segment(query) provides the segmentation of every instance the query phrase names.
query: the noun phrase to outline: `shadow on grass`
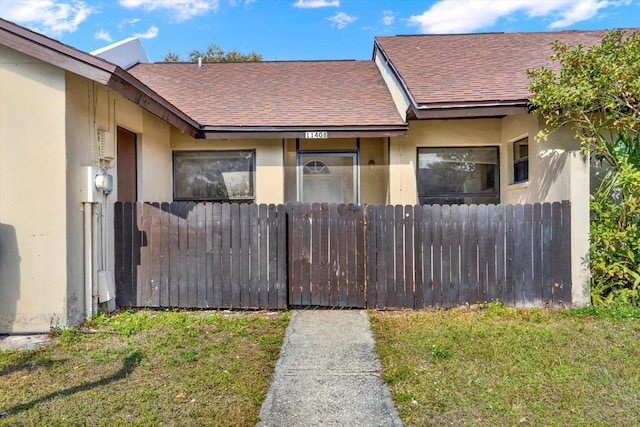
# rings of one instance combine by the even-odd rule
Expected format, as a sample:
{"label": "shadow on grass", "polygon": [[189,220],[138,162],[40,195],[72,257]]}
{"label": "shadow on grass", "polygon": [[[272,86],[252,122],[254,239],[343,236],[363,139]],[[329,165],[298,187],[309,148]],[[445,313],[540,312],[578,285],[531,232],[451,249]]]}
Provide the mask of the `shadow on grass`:
{"label": "shadow on grass", "polygon": [[100,380],[73,387],[52,392],[40,398],[8,408],[2,411],[2,416],[9,416],[32,408],[37,405],[60,396],[68,396],[73,394],[109,384],[110,383],[127,377],[139,365],[142,355],[138,352],[133,352],[124,359],[122,368],[113,374]]}
{"label": "shadow on grass", "polygon": [[53,366],[65,363],[68,359],[52,360],[41,360],[45,350],[39,349],[37,350],[17,350],[20,352],[18,357],[10,364],[0,369],[0,376],[2,376],[25,370],[29,371],[41,367],[47,368]]}

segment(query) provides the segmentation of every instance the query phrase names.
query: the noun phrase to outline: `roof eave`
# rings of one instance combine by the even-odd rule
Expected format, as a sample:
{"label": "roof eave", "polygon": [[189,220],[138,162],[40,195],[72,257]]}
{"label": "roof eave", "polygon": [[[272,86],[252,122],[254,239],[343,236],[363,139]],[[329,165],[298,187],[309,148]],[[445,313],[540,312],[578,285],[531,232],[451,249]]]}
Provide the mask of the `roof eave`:
{"label": "roof eave", "polygon": [[381,55],[386,65],[388,65],[391,74],[401,88],[405,95],[409,100],[412,105],[418,105],[413,95],[409,89],[407,84],[402,77],[390,58],[375,38],[374,40],[374,48],[373,59],[375,62],[375,56],[377,51]]}
{"label": "roof eave", "polygon": [[100,58],[95,57],[63,44],[47,37],[5,20],[0,20],[0,31],[2,44],[22,53],[58,67],[106,85],[116,66]]}
{"label": "roof eave", "polygon": [[[275,126],[271,127],[245,126],[202,126],[202,132],[205,139],[265,139],[300,138],[325,139],[342,138],[365,137],[381,137],[406,136],[408,128],[408,124],[396,124],[392,125],[356,126]],[[315,135],[308,135],[312,133]]]}
{"label": "roof eave", "polygon": [[64,70],[84,77],[110,88],[161,119],[194,137],[199,137],[199,124],[176,108],[120,67],[107,61],[78,50],[8,21],[0,19],[0,32],[3,44],[17,51],[58,67]]}
{"label": "roof eave", "polygon": [[154,115],[185,133],[195,138],[202,138],[199,124],[138,80],[130,74],[122,69],[117,67],[106,86],[121,94],[124,97]]}
{"label": "roof eave", "polygon": [[517,100],[519,101],[501,102],[469,103],[429,105],[424,104],[417,107],[413,106],[410,117],[419,120],[445,119],[484,118],[498,118],[510,115],[527,114],[529,109],[527,100]]}

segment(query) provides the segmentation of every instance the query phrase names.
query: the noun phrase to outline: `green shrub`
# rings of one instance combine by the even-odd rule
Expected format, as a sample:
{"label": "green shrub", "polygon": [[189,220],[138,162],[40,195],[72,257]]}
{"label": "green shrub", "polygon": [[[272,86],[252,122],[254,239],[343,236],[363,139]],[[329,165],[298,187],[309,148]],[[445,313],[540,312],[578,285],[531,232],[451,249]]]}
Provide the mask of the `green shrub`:
{"label": "green shrub", "polygon": [[592,304],[616,307],[632,305],[640,307],[640,170],[623,158],[619,165],[619,172],[613,172],[605,178],[599,190],[591,196],[590,251],[591,285]]}

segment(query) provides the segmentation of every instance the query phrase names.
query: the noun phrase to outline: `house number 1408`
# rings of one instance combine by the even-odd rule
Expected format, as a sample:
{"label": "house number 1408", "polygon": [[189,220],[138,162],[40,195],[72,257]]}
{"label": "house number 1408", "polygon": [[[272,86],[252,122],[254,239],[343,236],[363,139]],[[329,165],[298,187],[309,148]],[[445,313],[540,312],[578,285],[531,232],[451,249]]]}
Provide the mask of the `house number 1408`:
{"label": "house number 1408", "polygon": [[311,132],[305,132],[305,138],[308,139],[327,139],[328,137],[328,132],[326,131],[315,131]]}

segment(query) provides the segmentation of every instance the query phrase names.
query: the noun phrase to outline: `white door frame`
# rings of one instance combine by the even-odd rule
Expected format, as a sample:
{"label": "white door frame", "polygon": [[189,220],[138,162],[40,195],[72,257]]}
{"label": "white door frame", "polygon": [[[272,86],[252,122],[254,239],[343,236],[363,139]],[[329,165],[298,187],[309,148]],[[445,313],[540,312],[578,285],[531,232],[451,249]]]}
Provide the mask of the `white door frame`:
{"label": "white door frame", "polygon": [[359,166],[359,150],[298,150],[297,155],[297,200],[302,201],[303,192],[304,170],[304,165],[309,161],[314,160],[314,157],[320,160],[324,157],[351,157],[353,160],[353,189],[354,199],[353,203],[358,204],[360,203]]}

